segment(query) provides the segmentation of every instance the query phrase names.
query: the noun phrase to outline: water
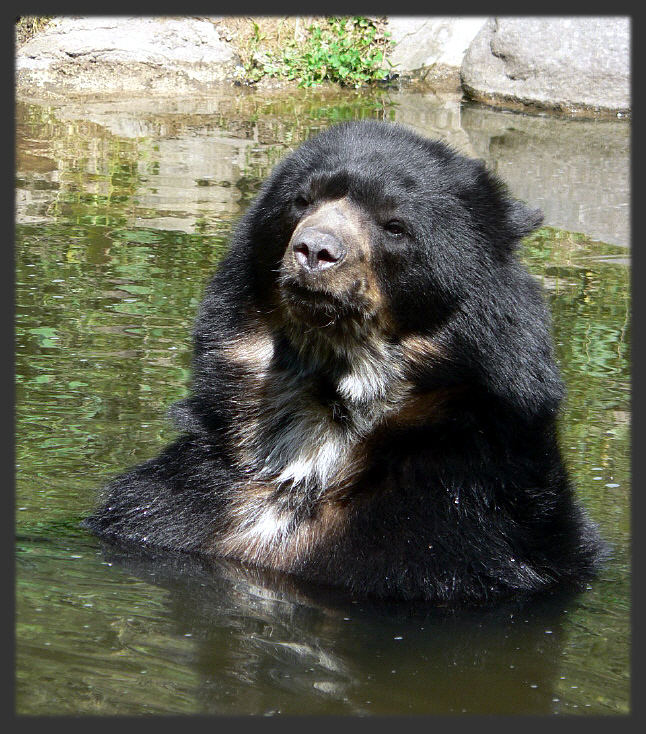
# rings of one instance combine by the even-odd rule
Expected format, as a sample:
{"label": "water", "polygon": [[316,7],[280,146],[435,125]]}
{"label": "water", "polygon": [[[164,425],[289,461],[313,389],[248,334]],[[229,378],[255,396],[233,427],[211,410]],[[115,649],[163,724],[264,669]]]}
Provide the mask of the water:
{"label": "water", "polygon": [[[302,92],[266,95],[239,92],[210,99],[17,104],[16,261],[16,711],[25,714],[376,714],[441,713],[620,714],[629,712],[630,476],[629,128],[628,123],[572,121],[499,112],[435,95]],[[553,313],[556,348],[569,391],[561,422],[562,445],[580,496],[614,548],[613,559],[583,593],[528,606],[456,613],[407,605],[374,605],[301,586],[229,563],[206,562],[170,554],[148,555],[109,548],[77,528],[79,520],[94,506],[96,488],[121,469],[155,454],[173,435],[164,411],[187,391],[191,326],[204,284],[227,246],[227,234],[274,163],[303,138],[335,121],[362,117],[393,119],[450,142],[461,151],[484,159],[508,181],[515,195],[545,209],[547,225],[523,244],[523,259],[547,289]]]}

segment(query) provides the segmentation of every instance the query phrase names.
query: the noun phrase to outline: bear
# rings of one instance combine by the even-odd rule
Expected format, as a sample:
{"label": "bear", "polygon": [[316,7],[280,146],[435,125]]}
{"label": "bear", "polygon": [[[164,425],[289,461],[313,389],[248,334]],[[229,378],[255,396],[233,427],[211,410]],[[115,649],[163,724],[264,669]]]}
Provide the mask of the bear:
{"label": "bear", "polygon": [[539,282],[521,265],[516,252],[519,241],[542,224],[542,212],[512,198],[502,181],[483,164],[399,124],[373,120],[336,124],[303,143],[275,166],[233,232],[228,250],[206,290],[194,326],[190,394],[170,410],[180,435],[157,456],[109,482],[100,505],[83,525],[104,540],[224,558],[355,595],[380,599],[418,600],[438,605],[478,605],[565,588],[578,588],[594,574],[606,551],[597,529],[578,502],[559,449],[556,422],[564,389],[553,354],[550,319]]}

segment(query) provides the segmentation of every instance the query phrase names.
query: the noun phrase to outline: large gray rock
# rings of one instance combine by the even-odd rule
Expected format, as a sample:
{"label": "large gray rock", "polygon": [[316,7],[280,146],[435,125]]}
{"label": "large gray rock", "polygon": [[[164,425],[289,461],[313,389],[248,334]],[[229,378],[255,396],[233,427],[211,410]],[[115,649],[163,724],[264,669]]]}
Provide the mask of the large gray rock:
{"label": "large gray rock", "polygon": [[484,102],[527,105],[558,109],[570,112],[586,109],[627,113],[630,109],[630,19],[624,17],[524,18],[491,18],[484,26],[472,42],[465,56],[461,70],[463,88],[470,97]]}
{"label": "large gray rock", "polygon": [[485,16],[458,17],[442,16],[429,17],[407,16],[390,16],[388,20],[388,30],[395,45],[394,50],[390,55],[390,59],[398,73],[403,76],[433,68],[459,70],[468,47],[487,19]]}
{"label": "large gray rock", "polygon": [[16,58],[16,83],[18,93],[34,93],[37,89],[64,92],[120,93],[127,92],[161,94],[180,91],[200,91],[231,76],[238,60],[230,45],[221,40],[212,19],[147,17],[58,17],[40,33],[19,49]]}

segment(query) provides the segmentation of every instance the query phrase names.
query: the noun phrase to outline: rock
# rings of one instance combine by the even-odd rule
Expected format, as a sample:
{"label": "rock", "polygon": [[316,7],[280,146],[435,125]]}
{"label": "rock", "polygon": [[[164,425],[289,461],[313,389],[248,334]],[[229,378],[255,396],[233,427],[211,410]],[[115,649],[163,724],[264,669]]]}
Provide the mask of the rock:
{"label": "rock", "polygon": [[483,27],[471,43],[461,67],[462,86],[467,95],[476,100],[505,106],[528,105],[573,112],[589,110],[628,113],[630,109],[630,19],[625,17],[609,17],[539,18],[524,17],[520,18],[491,18]]}
{"label": "rock", "polygon": [[471,42],[486,21],[487,17],[433,17],[393,16],[388,18],[388,30],[391,34],[391,38],[396,44],[390,58],[396,72],[402,76],[424,76],[424,72],[432,69],[433,77],[439,73],[459,72],[464,56]]}
{"label": "rock", "polygon": [[232,76],[238,60],[230,45],[221,40],[212,19],[147,17],[59,17],[17,51],[16,60],[16,91],[34,92],[36,88],[62,93],[87,91],[97,93],[132,92],[152,94],[182,91],[201,91]]}

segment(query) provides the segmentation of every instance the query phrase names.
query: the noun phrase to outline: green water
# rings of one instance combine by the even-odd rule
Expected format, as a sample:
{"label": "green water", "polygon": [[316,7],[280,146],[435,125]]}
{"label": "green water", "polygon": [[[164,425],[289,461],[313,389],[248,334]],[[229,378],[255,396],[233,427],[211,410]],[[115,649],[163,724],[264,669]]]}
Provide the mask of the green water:
{"label": "green water", "polygon": [[[496,112],[427,94],[318,94],[299,91],[289,96],[237,93],[201,100],[143,100],[17,105],[16,260],[16,712],[23,714],[380,714],[441,713],[620,714],[629,712],[630,592],[630,279],[628,255],[627,123],[552,120]],[[205,564],[189,558],[115,553],[78,529],[78,521],[94,504],[96,487],[123,468],[153,455],[173,434],[164,412],[187,391],[192,321],[206,281],[227,246],[227,234],[273,164],[298,142],[331,122],[359,117],[394,118],[484,159],[509,180],[515,194],[545,208],[549,224],[524,243],[522,257],[546,288],[553,313],[556,349],[569,392],[561,423],[562,446],[580,495],[614,552],[609,564],[581,595],[526,608],[451,615],[428,609],[385,608],[310,594],[228,563]],[[599,166],[614,172],[613,185],[597,190]]]}

